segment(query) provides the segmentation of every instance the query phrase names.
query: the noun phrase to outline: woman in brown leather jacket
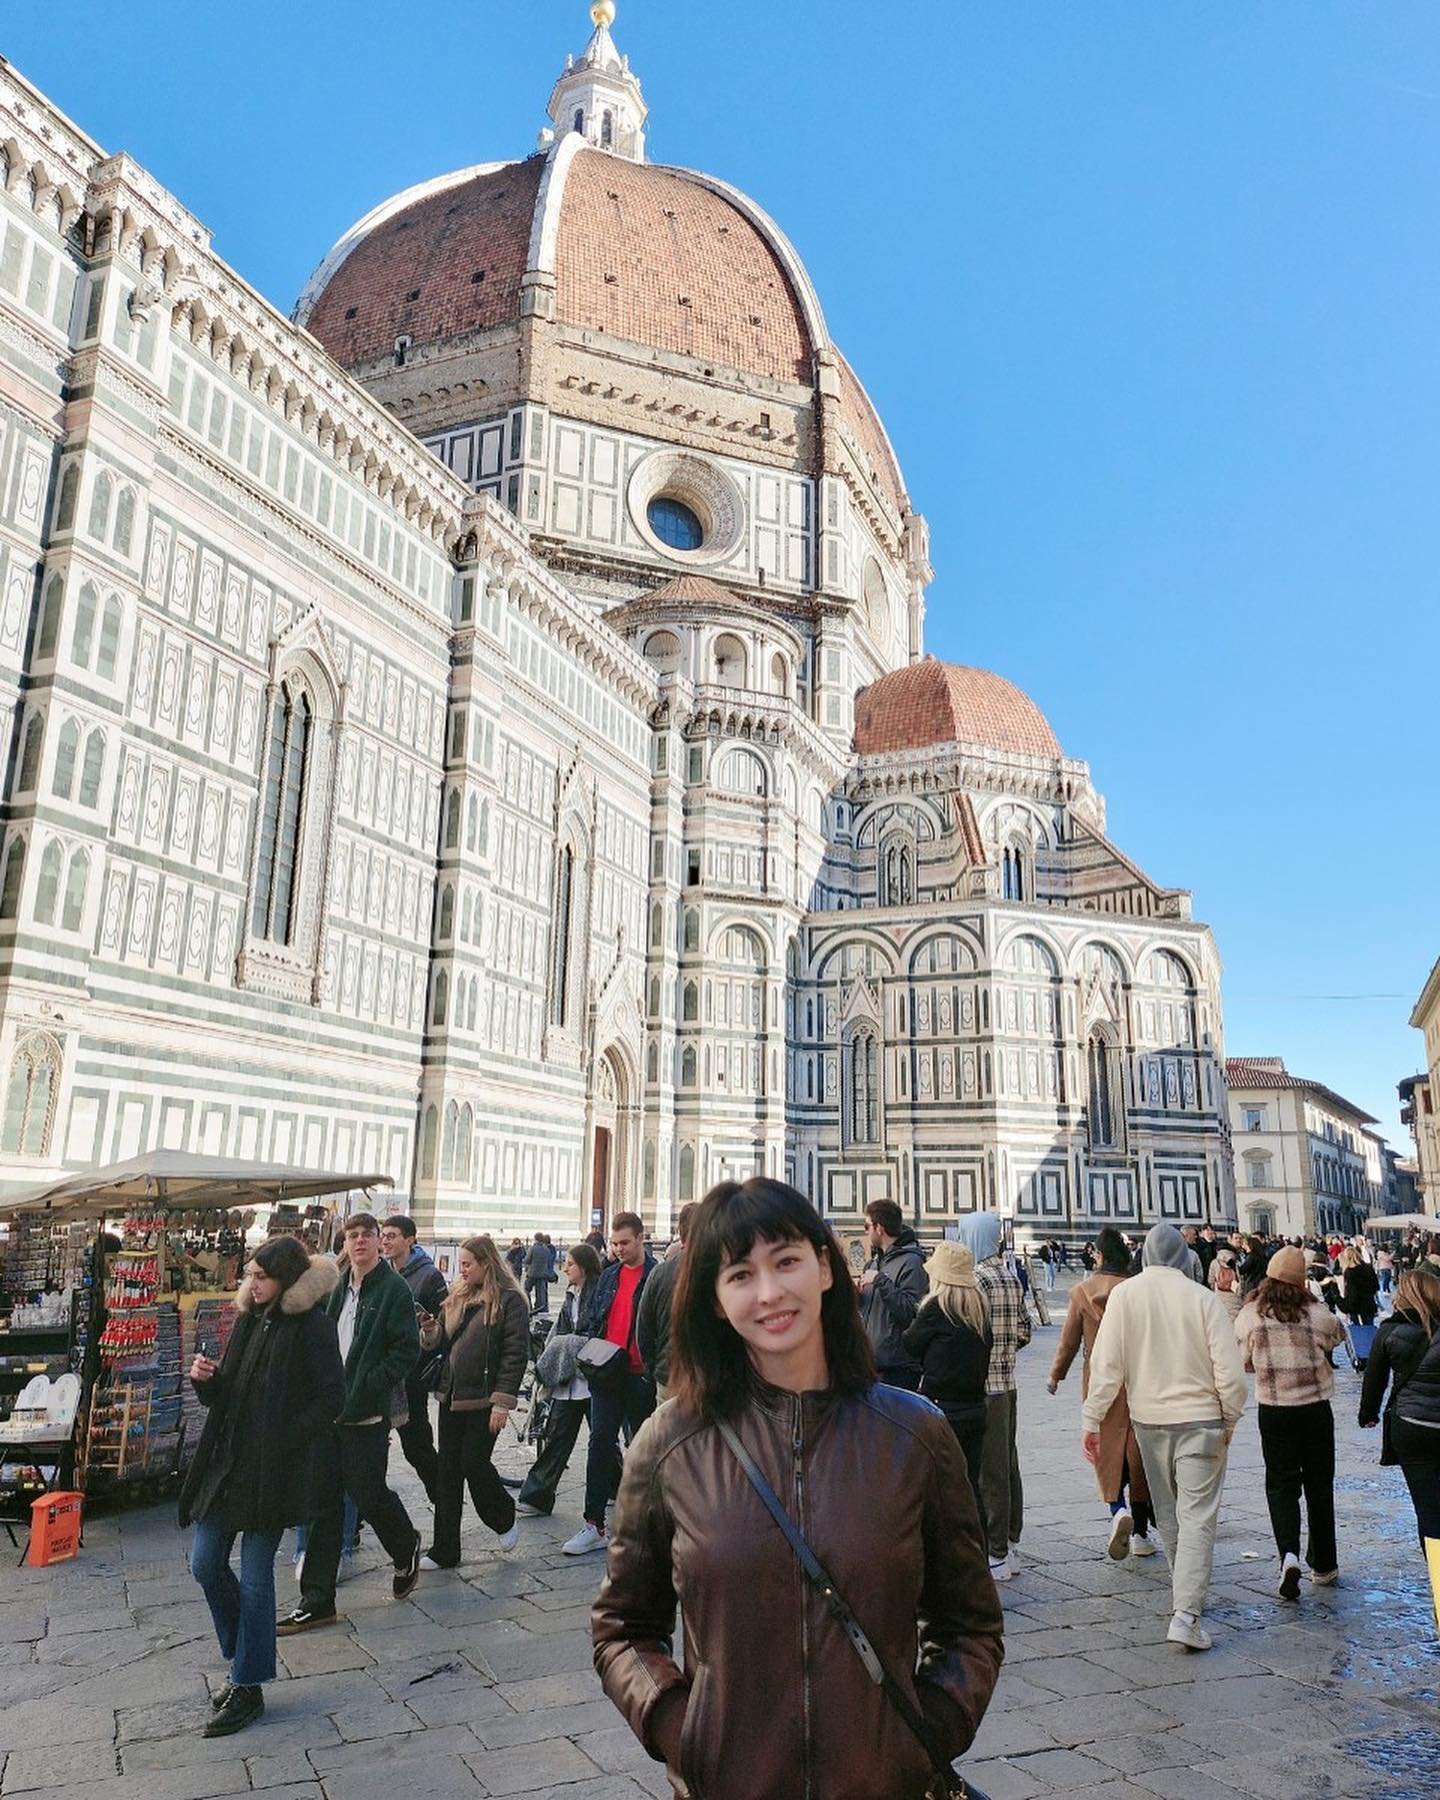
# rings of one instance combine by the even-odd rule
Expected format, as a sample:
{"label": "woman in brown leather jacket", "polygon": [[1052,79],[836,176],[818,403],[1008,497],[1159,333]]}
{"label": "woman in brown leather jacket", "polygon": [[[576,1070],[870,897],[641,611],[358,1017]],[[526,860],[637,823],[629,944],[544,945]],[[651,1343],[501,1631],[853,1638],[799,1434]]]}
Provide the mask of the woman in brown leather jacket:
{"label": "woman in brown leather jacket", "polygon": [[[777,1181],[761,1178],[712,1189],[692,1226],[672,1309],[672,1398],[639,1432],[625,1460],[606,1578],[592,1614],[595,1660],[606,1691],[653,1758],[665,1761],[675,1796],[715,1800],[922,1800],[935,1776],[930,1754],[870,1672],[765,1506],[720,1429],[729,1424],[855,1614],[881,1663],[923,1717],[930,1743],[948,1761],[969,1747],[986,1709],[1002,1662],[1002,1619],[962,1455],[944,1416],[920,1397],[877,1383],[845,1258],[832,1232],[802,1195]],[[672,1655],[677,1600],[683,1604],[684,1671]]]}

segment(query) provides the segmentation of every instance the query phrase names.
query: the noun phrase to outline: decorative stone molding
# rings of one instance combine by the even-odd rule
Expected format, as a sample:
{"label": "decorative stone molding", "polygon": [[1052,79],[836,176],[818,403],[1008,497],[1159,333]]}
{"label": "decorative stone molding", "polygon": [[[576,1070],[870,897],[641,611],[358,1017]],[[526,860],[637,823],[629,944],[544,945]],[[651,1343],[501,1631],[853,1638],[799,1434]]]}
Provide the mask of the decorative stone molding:
{"label": "decorative stone molding", "polygon": [[[744,501],[736,482],[716,465],[693,453],[664,449],[655,451],[637,463],[627,484],[626,497],[631,520],[646,544],[659,555],[683,565],[695,567],[710,566],[725,560],[738,548],[745,526]],[[649,503],[661,496],[676,499],[691,508],[700,519],[703,534],[701,546],[693,550],[680,550],[661,541],[647,519]]]}

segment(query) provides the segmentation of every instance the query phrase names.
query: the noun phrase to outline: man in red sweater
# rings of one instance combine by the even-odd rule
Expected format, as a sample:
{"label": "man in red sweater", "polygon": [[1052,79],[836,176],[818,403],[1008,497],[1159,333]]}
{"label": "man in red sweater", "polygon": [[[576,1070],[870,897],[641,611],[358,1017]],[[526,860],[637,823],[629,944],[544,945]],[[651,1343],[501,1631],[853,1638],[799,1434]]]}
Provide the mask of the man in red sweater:
{"label": "man in red sweater", "polygon": [[591,1388],[583,1528],[563,1545],[564,1554],[579,1555],[607,1546],[606,1510],[618,1490],[621,1466],[620,1437],[623,1428],[631,1436],[654,1410],[657,1394],[639,1353],[636,1332],[641,1293],[655,1263],[646,1245],[643,1222],[636,1213],[617,1213],[611,1221],[610,1251],[613,1259],[602,1270],[597,1304],[605,1321],[598,1335],[620,1347],[628,1362],[624,1379],[605,1392]]}

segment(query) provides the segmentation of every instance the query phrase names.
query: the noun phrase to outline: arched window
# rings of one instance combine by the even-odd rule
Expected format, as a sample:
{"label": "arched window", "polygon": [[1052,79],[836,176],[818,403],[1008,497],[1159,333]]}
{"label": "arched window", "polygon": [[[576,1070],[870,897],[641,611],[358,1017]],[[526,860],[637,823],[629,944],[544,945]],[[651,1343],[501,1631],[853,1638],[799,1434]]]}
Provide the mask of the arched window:
{"label": "arched window", "polygon": [[122,609],[118,597],[112,596],[106,603],[101,627],[96,667],[96,675],[102,680],[112,680],[116,677],[122,619]]}
{"label": "arched window", "polygon": [[1028,869],[1024,850],[1018,846],[1007,846],[1003,852],[1002,865],[1002,895],[1004,899],[1021,902],[1026,899],[1029,888]]}
{"label": "arched window", "polygon": [[89,854],[82,850],[72,857],[67,873],[62,910],[61,925],[65,931],[78,932],[82,926],[89,868]]}
{"label": "arched window", "polygon": [[37,786],[43,734],[43,717],[37,712],[29,720],[26,727],[17,782],[17,792],[32,792]]}
{"label": "arched window", "polygon": [[92,653],[96,616],[98,605],[98,592],[92,583],[86,581],[80,592],[72,634],[71,647],[71,657],[77,666],[88,668]]}
{"label": "arched window", "polygon": [[446,1105],[441,1157],[441,1179],[452,1180],[455,1176],[456,1149],[459,1120],[459,1110],[457,1102],[453,1100]]}
{"label": "arched window", "polygon": [[657,902],[652,905],[650,927],[650,948],[655,949],[661,948],[663,943],[664,916],[662,903]]}
{"label": "arched window", "polygon": [[848,1126],[849,1142],[856,1144],[879,1143],[879,1079],[878,1046],[874,1033],[859,1030],[850,1040],[847,1057],[848,1093]]}
{"label": "arched window", "polygon": [[457,848],[459,844],[461,809],[461,797],[458,789],[452,788],[446,801],[445,848]]}
{"label": "arched window", "polygon": [[647,1050],[647,1059],[646,1070],[647,1080],[652,1084],[658,1082],[659,1076],[659,1045],[657,1040],[652,1039]]}
{"label": "arched window", "polygon": [[568,843],[561,850],[557,863],[552,932],[551,1003],[551,1022],[562,1027],[570,1023],[570,985],[575,889],[575,854],[573,845]]}
{"label": "arched window", "polygon": [[81,774],[79,793],[79,805],[93,809],[99,806],[103,768],[105,744],[104,734],[99,728],[92,730],[87,740]]}
{"label": "arched window", "polygon": [[691,981],[684,984],[682,1014],[685,1021],[698,1021],[698,988],[695,982]]}
{"label": "arched window", "polygon": [[460,942],[470,942],[471,898],[468,892],[462,891],[460,925],[459,930]]}
{"label": "arched window", "polygon": [[482,800],[480,811],[480,820],[478,852],[481,856],[487,855],[488,849],[489,800]]}
{"label": "arched window", "polygon": [[684,950],[688,951],[698,950],[700,922],[698,910],[688,907],[684,912],[683,933]]}
{"label": "arched window", "polygon": [[467,811],[466,842],[467,850],[473,853],[478,850],[479,828],[479,807],[477,797],[473,795],[469,799]]}
{"label": "arched window", "polygon": [[478,978],[472,977],[470,981],[465,1024],[467,1030],[471,1032],[476,1031],[478,1007]]}
{"label": "arched window", "polygon": [[471,1105],[467,1104],[460,1111],[457,1134],[455,1178],[460,1182],[470,1181],[474,1115]]}
{"label": "arched window", "polygon": [[1116,1143],[1116,1116],[1114,1100],[1114,1073],[1111,1060],[1111,1048],[1103,1034],[1097,1030],[1090,1035],[1087,1047],[1087,1079],[1089,1139],[1092,1148],[1113,1148]]}
{"label": "arched window", "polygon": [[442,969],[436,976],[434,991],[434,1000],[432,1014],[432,1022],[437,1027],[443,1027],[446,1022],[448,1008],[449,980],[446,972]]}
{"label": "arched window", "polygon": [[103,471],[97,479],[93,490],[88,529],[91,537],[103,542],[108,536],[113,484],[109,474]]}
{"label": "arched window", "polygon": [[715,640],[713,651],[714,681],[721,686],[743,688],[746,684],[746,655],[744,647],[740,640],[732,634],[723,634]]}
{"label": "arched window", "polygon": [[425,1110],[421,1135],[421,1175],[423,1179],[433,1179],[435,1175],[438,1126],[438,1116],[436,1107],[432,1105]]}
{"label": "arched window", "polygon": [[78,723],[72,719],[66,721],[59,734],[52,780],[52,792],[56,797],[69,800],[72,795],[79,744],[80,730]]}
{"label": "arched window", "polygon": [[697,1057],[695,1047],[687,1046],[682,1053],[681,1074],[681,1085],[685,1087],[695,1087],[697,1080]]}
{"label": "arched window", "polygon": [[0,919],[13,919],[17,917],[25,848],[24,838],[16,838],[11,844],[5,861],[3,879],[0,883]]}
{"label": "arched window", "polygon": [[129,555],[131,548],[135,509],[135,491],[128,486],[121,489],[118,496],[113,544],[115,549],[122,555]]}
{"label": "arched window", "polygon": [[448,883],[442,887],[439,910],[438,936],[441,942],[448,942],[452,935],[454,922],[454,888]]}
{"label": "arched window", "polygon": [[572,123],[572,128],[574,132],[583,134],[584,126],[584,114],[582,108],[577,108],[574,113]]}
{"label": "arched window", "polygon": [[46,587],[36,644],[36,655],[45,657],[54,656],[58,643],[63,595],[63,582],[61,577],[57,574],[52,576]]}
{"label": "arched window", "polygon": [[771,692],[775,695],[783,697],[788,694],[788,669],[785,657],[777,652],[771,657]]}
{"label": "arched window", "polygon": [[44,1157],[50,1154],[56,1099],[58,1094],[60,1067],[59,1047],[49,1037],[38,1035],[26,1039],[17,1049],[7,1085],[3,1125],[0,1129],[0,1147],[5,1153]]}
{"label": "arched window", "polygon": [[267,761],[252,920],[253,936],[286,946],[294,941],[295,914],[308,761],[313,716],[310,700],[305,691],[282,683],[274,704]]}
{"label": "arched window", "polygon": [[57,531],[68,531],[74,525],[79,479],[79,465],[73,461],[66,469],[62,477],[55,526]]}
{"label": "arched window", "polygon": [[607,108],[602,115],[601,146],[608,149],[613,146],[614,133],[613,122],[613,113]]}
{"label": "arched window", "polygon": [[34,916],[37,923],[49,925],[54,924],[58,901],[63,855],[59,841],[51,840],[43,852],[35,899]]}
{"label": "arched window", "polygon": [[680,1147],[679,1160],[679,1197],[682,1201],[694,1199],[695,1187],[695,1157],[693,1145],[685,1144]]}
{"label": "arched window", "polygon": [[909,905],[914,899],[913,854],[908,844],[893,840],[885,847],[883,854],[885,905]]}

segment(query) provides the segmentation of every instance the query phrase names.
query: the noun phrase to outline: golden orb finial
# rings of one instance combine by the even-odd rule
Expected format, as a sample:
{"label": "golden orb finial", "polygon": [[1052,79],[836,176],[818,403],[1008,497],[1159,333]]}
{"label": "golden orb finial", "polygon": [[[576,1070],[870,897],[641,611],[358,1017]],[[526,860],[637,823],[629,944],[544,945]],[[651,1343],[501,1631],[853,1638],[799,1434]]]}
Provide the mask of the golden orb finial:
{"label": "golden orb finial", "polygon": [[613,0],[595,0],[590,9],[590,17],[597,28],[613,26],[616,16],[616,6]]}

